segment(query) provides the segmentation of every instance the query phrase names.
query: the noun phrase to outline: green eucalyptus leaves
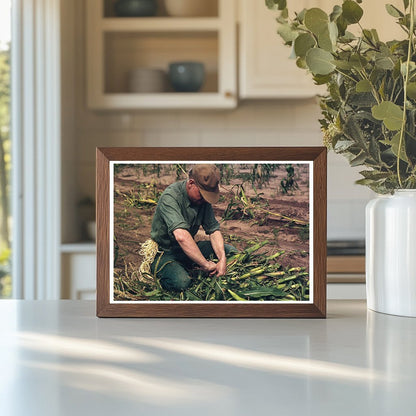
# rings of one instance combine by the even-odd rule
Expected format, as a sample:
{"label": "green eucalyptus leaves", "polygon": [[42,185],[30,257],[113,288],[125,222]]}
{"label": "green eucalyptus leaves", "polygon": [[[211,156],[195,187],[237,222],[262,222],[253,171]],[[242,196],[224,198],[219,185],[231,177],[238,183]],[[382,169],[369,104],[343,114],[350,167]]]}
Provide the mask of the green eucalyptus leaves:
{"label": "green eucalyptus leaves", "polygon": [[[367,166],[361,173],[364,178],[357,182],[367,186],[379,193],[388,193],[398,188],[416,188],[416,58],[414,40],[414,0],[403,0],[402,10],[391,4],[377,4],[372,7],[383,7],[403,30],[406,39],[381,42],[375,29],[363,28],[360,23],[364,13],[360,0],[344,0],[341,4],[335,5],[329,13],[317,7],[301,10],[290,17],[287,0],[266,0],[267,7],[279,11],[277,31],[286,45],[292,48],[292,54],[296,59],[296,64],[311,73],[316,84],[326,84],[328,95],[319,98],[323,117],[320,121],[324,136],[324,143],[336,152],[345,155],[352,166]],[[350,25],[355,25],[355,35],[348,30]]]}

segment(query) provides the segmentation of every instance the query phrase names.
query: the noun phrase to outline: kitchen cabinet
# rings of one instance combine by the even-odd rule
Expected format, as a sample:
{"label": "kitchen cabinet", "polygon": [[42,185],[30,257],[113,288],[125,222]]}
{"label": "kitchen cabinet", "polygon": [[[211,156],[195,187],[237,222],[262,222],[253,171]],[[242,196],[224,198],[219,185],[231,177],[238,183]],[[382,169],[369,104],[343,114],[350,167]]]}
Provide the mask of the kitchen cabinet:
{"label": "kitchen cabinet", "polygon": [[[291,49],[283,44],[282,38],[277,34],[277,25],[275,18],[279,12],[270,10],[265,6],[264,1],[239,0],[239,96],[243,99],[277,99],[306,98],[325,93],[325,87],[314,85],[311,75],[297,67],[294,59],[290,59]],[[403,38],[403,33],[398,25],[394,25],[394,20],[386,11],[384,6],[380,4],[379,0],[367,0],[360,5],[364,10],[364,15],[361,23],[363,27],[377,29],[381,40],[386,41],[393,38]],[[299,11],[305,8],[319,7],[329,13],[335,4],[342,4],[342,1],[324,0],[300,0],[293,4],[289,4],[289,11]],[[391,3],[401,9],[403,8],[402,0],[392,0]],[[360,29],[357,25],[352,25],[348,30],[357,33]]]}
{"label": "kitchen cabinet", "polygon": [[327,299],[366,299],[365,271],[365,256],[363,255],[352,256],[344,255],[329,255],[327,258]]}
{"label": "kitchen cabinet", "polygon": [[[216,108],[233,108],[237,105],[236,30],[236,6],[234,1],[226,0],[206,0],[215,2],[217,16],[185,17],[172,17],[162,13],[152,17],[115,17],[111,1],[101,0],[88,0],[86,4],[87,66],[87,101],[89,109]],[[204,84],[199,92],[178,93],[168,88],[162,92],[140,93],[128,91],[128,72],[140,68],[168,70],[169,63],[178,61],[198,61],[204,63],[206,75]]]}
{"label": "kitchen cabinet", "polygon": [[365,242],[362,240],[329,240],[327,244],[327,296],[331,299],[366,299],[365,273]]}
{"label": "kitchen cabinet", "polygon": [[82,300],[95,300],[96,296],[96,249],[94,243],[78,243],[74,244],[63,244],[61,247],[61,261],[62,273],[61,296],[63,299]]}
{"label": "kitchen cabinet", "polygon": [[349,282],[354,283],[365,283],[365,256],[346,256],[338,255],[336,256],[328,256],[327,261],[327,279],[329,283],[345,283]]}
{"label": "kitchen cabinet", "polygon": [[[275,20],[278,12],[267,9],[263,1],[239,0],[239,94],[242,99],[258,98],[263,99],[271,98],[283,99],[312,97],[323,92],[322,88],[314,85],[311,75],[296,66],[295,60],[289,58],[292,49],[284,45],[282,39],[277,34],[277,24]],[[296,10],[300,10],[305,7],[321,7],[326,9],[324,3],[328,3],[328,0],[298,0],[296,4]]]}

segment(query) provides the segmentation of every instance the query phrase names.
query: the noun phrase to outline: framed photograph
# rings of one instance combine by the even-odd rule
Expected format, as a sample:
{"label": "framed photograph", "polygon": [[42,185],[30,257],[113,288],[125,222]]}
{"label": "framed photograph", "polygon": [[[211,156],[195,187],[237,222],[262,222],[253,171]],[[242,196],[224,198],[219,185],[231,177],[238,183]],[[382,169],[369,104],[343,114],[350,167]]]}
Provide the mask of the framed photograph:
{"label": "framed photograph", "polygon": [[326,147],[170,148],[146,148],[97,148],[97,317],[125,317],[306,318],[326,318]]}

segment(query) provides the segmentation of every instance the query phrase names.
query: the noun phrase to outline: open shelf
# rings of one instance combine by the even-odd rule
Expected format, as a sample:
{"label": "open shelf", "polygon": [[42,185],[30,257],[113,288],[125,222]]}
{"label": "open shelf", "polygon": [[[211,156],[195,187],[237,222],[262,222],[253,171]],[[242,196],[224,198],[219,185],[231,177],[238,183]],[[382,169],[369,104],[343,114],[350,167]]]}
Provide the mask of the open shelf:
{"label": "open shelf", "polygon": [[[212,0],[218,12],[213,16],[191,17],[170,17],[162,10],[160,15],[153,17],[115,17],[113,11],[113,1],[89,0],[86,5],[87,9],[87,99],[88,107],[92,109],[114,109],[213,108],[235,108],[237,104],[236,31],[235,3],[228,0]],[[204,83],[198,92],[177,93],[167,80],[165,87],[143,93],[129,87],[129,78],[131,71],[144,68],[164,71],[166,80],[170,62],[195,61],[204,64],[205,74]]]}

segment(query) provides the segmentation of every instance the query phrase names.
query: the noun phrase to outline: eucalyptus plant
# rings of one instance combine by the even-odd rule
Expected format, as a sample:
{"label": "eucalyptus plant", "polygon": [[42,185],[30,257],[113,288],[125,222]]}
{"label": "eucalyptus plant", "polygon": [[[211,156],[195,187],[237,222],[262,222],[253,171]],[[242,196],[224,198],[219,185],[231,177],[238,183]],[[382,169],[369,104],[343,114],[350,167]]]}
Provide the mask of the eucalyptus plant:
{"label": "eucalyptus plant", "polygon": [[[327,94],[319,98],[323,117],[320,121],[325,145],[334,151],[347,157],[351,166],[365,166],[357,183],[364,185],[381,194],[390,193],[399,188],[416,189],[416,85],[414,0],[403,0],[402,10],[390,4],[382,5],[401,28],[404,35],[404,39],[382,42],[375,29],[362,28],[360,22],[364,12],[361,6],[362,0],[345,0],[340,4],[335,5],[330,13],[316,7],[299,11],[290,18],[286,0],[265,0],[268,8],[280,11],[277,19],[278,33],[287,45],[291,47],[297,66],[310,72],[316,85],[326,85]],[[355,36],[350,30],[352,25],[356,25]]]}

